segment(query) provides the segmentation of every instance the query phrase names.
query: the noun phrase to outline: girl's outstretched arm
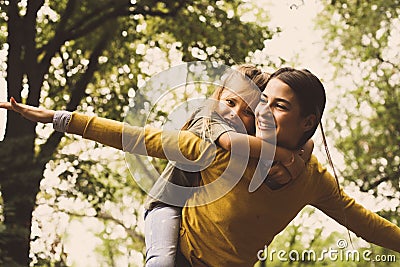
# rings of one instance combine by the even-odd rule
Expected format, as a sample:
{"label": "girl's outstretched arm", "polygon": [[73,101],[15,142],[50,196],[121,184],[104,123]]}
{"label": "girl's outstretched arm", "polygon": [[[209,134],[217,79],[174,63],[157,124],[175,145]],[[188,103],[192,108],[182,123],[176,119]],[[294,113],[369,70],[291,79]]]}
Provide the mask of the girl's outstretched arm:
{"label": "girl's outstretched arm", "polygon": [[[305,168],[305,163],[310,159],[313,148],[313,141],[309,140],[304,146],[303,150],[297,150],[297,151],[286,149],[264,141],[257,137],[245,134],[235,132],[227,132],[221,135],[218,140],[218,143],[223,149],[230,150],[234,153],[245,153],[244,151],[248,152],[250,157],[257,158],[263,160],[259,155],[270,155],[271,151],[275,151],[274,160],[277,164],[272,167],[269,174],[277,183],[283,184],[297,177]],[[232,151],[232,147],[236,147],[235,151]]]}
{"label": "girl's outstretched arm", "polygon": [[17,112],[27,119],[35,122],[48,123],[52,123],[55,112],[54,110],[49,110],[44,108],[31,106],[15,102],[17,101],[12,97],[11,97],[9,102],[0,102],[0,108],[5,108],[3,109],[11,110]]}
{"label": "girl's outstretched arm", "polygon": [[[76,113],[72,113],[66,131],[68,133],[79,135],[86,139],[92,140],[102,144],[132,153],[171,160],[186,164],[197,165],[212,161],[214,148],[211,143],[205,142],[194,134],[188,131],[165,131],[149,127],[144,127],[132,126],[116,121],[104,118]],[[9,102],[0,102],[0,108],[14,111],[19,113],[24,117],[31,121],[45,123],[52,123],[55,117],[56,111],[17,103],[13,97]]]}

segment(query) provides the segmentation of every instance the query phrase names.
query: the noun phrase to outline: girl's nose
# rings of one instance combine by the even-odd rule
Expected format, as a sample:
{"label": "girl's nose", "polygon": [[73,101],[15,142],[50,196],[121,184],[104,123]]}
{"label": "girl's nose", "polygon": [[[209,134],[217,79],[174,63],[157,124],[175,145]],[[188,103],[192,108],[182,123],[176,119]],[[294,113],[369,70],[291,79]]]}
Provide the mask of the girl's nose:
{"label": "girl's nose", "polygon": [[231,109],[231,116],[236,116],[238,113],[239,115],[240,109],[239,107],[235,107]]}

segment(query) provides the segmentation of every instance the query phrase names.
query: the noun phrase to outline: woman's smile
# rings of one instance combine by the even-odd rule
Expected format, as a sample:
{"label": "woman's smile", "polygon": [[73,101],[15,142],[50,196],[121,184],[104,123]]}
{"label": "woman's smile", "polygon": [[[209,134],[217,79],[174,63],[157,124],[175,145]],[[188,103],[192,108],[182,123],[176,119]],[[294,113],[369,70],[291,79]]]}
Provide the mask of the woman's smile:
{"label": "woman's smile", "polygon": [[276,140],[278,145],[288,148],[295,148],[300,138],[304,132],[302,125],[303,119],[300,115],[300,107],[292,89],[287,84],[276,78],[269,81],[261,97],[260,101],[255,110],[256,120],[256,135],[266,141],[270,141],[273,133],[276,134]]}

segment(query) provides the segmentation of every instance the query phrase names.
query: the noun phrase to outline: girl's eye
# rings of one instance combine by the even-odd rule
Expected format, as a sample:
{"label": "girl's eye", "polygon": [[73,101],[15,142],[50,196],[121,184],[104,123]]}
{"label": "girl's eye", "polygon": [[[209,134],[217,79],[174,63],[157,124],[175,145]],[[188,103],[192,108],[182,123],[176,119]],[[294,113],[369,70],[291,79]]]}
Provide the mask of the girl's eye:
{"label": "girl's eye", "polygon": [[233,100],[229,99],[226,99],[226,104],[227,102],[228,106],[233,106],[235,104]]}
{"label": "girl's eye", "polygon": [[260,102],[263,103],[267,103],[268,101],[265,97],[261,97]]}

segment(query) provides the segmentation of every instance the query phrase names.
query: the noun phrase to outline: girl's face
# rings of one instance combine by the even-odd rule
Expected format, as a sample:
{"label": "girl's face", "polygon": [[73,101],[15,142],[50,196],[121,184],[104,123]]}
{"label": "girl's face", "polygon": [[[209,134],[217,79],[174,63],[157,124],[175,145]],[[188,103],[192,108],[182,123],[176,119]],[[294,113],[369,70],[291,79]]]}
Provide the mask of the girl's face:
{"label": "girl's face", "polygon": [[[252,104],[255,100],[247,101],[245,100],[237,94],[226,88],[224,88],[220,96],[219,102],[216,108],[216,112],[222,117],[235,129],[240,133],[244,133],[254,135],[255,131],[254,122],[254,112],[255,104]],[[250,106],[253,105],[253,107]]]}
{"label": "girl's face", "polygon": [[268,83],[261,97],[260,103],[257,106],[255,111],[256,117],[256,136],[267,141],[276,131],[276,141],[278,145],[291,149],[295,149],[304,133],[312,128],[314,122],[311,115],[302,118],[300,111],[301,111],[299,103],[293,90],[286,84],[277,78],[273,78]]}

